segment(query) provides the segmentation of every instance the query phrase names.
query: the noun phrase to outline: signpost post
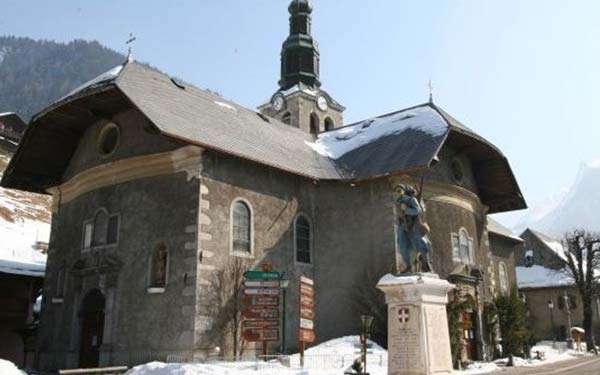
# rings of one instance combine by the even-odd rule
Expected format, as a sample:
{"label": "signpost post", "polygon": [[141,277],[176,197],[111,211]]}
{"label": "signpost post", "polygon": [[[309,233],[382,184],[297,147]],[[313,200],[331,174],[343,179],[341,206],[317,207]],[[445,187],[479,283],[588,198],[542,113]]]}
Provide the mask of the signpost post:
{"label": "signpost post", "polygon": [[304,366],[304,355],[305,343],[311,343],[315,341],[316,337],[314,331],[314,319],[315,315],[314,310],[315,302],[314,281],[304,276],[301,276],[299,285],[300,293],[300,300],[299,307],[300,315],[299,330],[300,362],[302,369]]}
{"label": "signpost post", "polygon": [[268,355],[268,341],[279,341],[280,331],[279,317],[280,305],[280,281],[281,275],[277,272],[265,269],[262,271],[248,271],[244,273],[243,290],[243,301],[244,307],[242,313],[242,335],[246,341],[253,342],[262,342],[263,346],[263,356]]}

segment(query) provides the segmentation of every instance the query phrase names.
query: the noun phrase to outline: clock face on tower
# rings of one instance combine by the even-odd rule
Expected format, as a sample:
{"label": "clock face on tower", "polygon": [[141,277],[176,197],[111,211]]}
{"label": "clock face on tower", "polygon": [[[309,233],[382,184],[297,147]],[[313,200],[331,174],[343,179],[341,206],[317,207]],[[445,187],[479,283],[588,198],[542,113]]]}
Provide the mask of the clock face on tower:
{"label": "clock face on tower", "polygon": [[317,99],[317,107],[322,111],[326,111],[328,108],[328,102],[325,96],[324,95],[320,95]]}
{"label": "clock face on tower", "polygon": [[278,94],[274,96],[272,100],[272,104],[273,108],[277,111],[281,111],[285,106],[285,100],[282,94]]}

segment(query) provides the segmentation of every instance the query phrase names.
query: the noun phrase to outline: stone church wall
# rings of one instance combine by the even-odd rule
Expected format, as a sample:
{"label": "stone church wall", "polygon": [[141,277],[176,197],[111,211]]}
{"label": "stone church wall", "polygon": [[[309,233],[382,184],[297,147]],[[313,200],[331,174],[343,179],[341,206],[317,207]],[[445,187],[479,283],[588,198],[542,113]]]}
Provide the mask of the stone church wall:
{"label": "stone church wall", "polygon": [[[144,120],[131,111],[117,117],[121,130],[120,145],[109,159],[99,157],[93,143],[100,124],[93,125],[84,136],[68,171],[75,181],[80,171],[97,174],[89,180],[99,185],[80,192],[73,190],[66,196],[56,193],[48,260],[43,294],[44,298],[40,331],[39,361],[42,369],[77,367],[79,362],[82,300],[90,290],[99,289],[105,297],[103,344],[100,348],[100,365],[115,363],[125,364],[144,360],[146,356],[189,353],[193,347],[196,265],[197,254],[195,229],[198,221],[199,181],[173,169],[171,158],[168,153],[160,157],[159,170],[144,166],[147,161],[141,160],[127,168],[130,158],[113,164],[106,164],[121,158],[134,157],[174,148],[174,144],[166,138],[144,132]],[[82,252],[84,222],[92,219],[100,209],[119,216],[118,244],[91,248]],[[148,289],[151,255],[159,243],[164,243],[168,251],[167,281],[163,292],[150,293]],[[102,164],[114,179],[124,178],[125,182],[113,184],[97,169],[88,169]],[[149,175],[127,180],[126,175],[132,171]],[[66,275],[60,283],[60,273]],[[59,295],[62,286],[64,293]]]}

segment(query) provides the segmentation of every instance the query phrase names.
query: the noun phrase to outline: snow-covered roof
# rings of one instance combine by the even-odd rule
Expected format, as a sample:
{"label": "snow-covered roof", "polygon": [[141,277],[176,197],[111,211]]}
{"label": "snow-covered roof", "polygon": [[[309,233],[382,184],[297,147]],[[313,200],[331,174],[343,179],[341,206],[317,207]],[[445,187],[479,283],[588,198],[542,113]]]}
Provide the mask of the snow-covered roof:
{"label": "snow-covered roof", "polygon": [[574,280],[566,269],[560,270],[555,270],[543,267],[544,266],[535,265],[531,267],[521,267],[523,266],[516,267],[516,271],[518,288],[540,288],[547,287],[568,286],[574,284]]}
{"label": "snow-covered roof", "polygon": [[58,129],[72,128],[76,134],[83,134],[84,128],[98,119],[94,114],[80,111],[69,119],[52,114],[70,112],[73,107],[93,105],[97,112],[119,111],[132,106],[144,114],[162,134],[184,142],[231,155],[315,180],[356,181],[425,170],[435,163],[439,150],[448,142],[451,147],[469,149],[469,156],[478,166],[474,172],[480,184],[481,201],[490,207],[490,213],[527,207],[507,160],[497,148],[454,119],[431,102],[380,116],[320,134],[315,142],[312,135],[190,85],[175,84],[170,76],[134,62],[118,66],[81,86],[68,96],[49,106],[34,117],[22,143],[11,163],[10,172],[1,180],[4,186],[42,193],[49,187],[59,185],[78,141],[75,137],[67,141],[59,135],[49,136]]}
{"label": "snow-covered roof", "polygon": [[505,227],[501,224],[489,216],[487,218],[487,226],[488,232],[507,238],[515,242],[519,242],[520,243],[525,242],[521,238],[517,236],[509,229]]}
{"label": "snow-covered roof", "polygon": [[11,250],[10,247],[5,247],[3,244],[0,248],[0,273],[4,273],[18,275],[38,277],[43,277],[45,273],[46,263],[46,255],[33,249],[19,249]]}
{"label": "snow-covered roof", "polygon": [[529,229],[533,235],[535,235],[545,246],[562,260],[567,261],[565,253],[565,249],[561,241],[544,234],[540,232]]}

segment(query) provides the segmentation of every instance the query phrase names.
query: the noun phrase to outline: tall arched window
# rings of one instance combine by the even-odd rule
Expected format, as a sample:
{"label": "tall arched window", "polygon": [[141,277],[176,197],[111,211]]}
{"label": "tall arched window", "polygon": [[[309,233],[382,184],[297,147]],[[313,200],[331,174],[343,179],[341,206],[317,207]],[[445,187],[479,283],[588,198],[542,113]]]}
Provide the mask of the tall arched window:
{"label": "tall arched window", "polygon": [[499,276],[500,290],[503,295],[507,295],[509,290],[508,273],[506,265],[504,262],[500,262],[499,265]]}
{"label": "tall arched window", "polygon": [[302,263],[311,263],[311,253],[312,237],[311,226],[309,220],[303,215],[298,215],[295,221],[294,226],[295,247],[296,257],[296,261]]}
{"label": "tall arched window", "polygon": [[320,120],[317,114],[313,113],[311,113],[310,118],[310,133],[315,135],[318,134],[319,130]]}
{"label": "tall arched window", "polygon": [[101,209],[97,213],[94,219],[93,234],[93,241],[92,246],[98,246],[106,244],[107,233],[109,217],[107,210]]}
{"label": "tall arched window", "polygon": [[151,257],[150,284],[150,288],[164,288],[166,285],[168,272],[168,249],[164,243],[160,243],[154,250]]}
{"label": "tall arched window", "polygon": [[246,203],[240,200],[236,200],[232,206],[231,221],[232,252],[237,253],[252,254],[252,216],[250,208]]}
{"label": "tall arched window", "polygon": [[326,131],[333,130],[335,126],[333,120],[331,118],[327,117],[325,120],[325,129]]}

